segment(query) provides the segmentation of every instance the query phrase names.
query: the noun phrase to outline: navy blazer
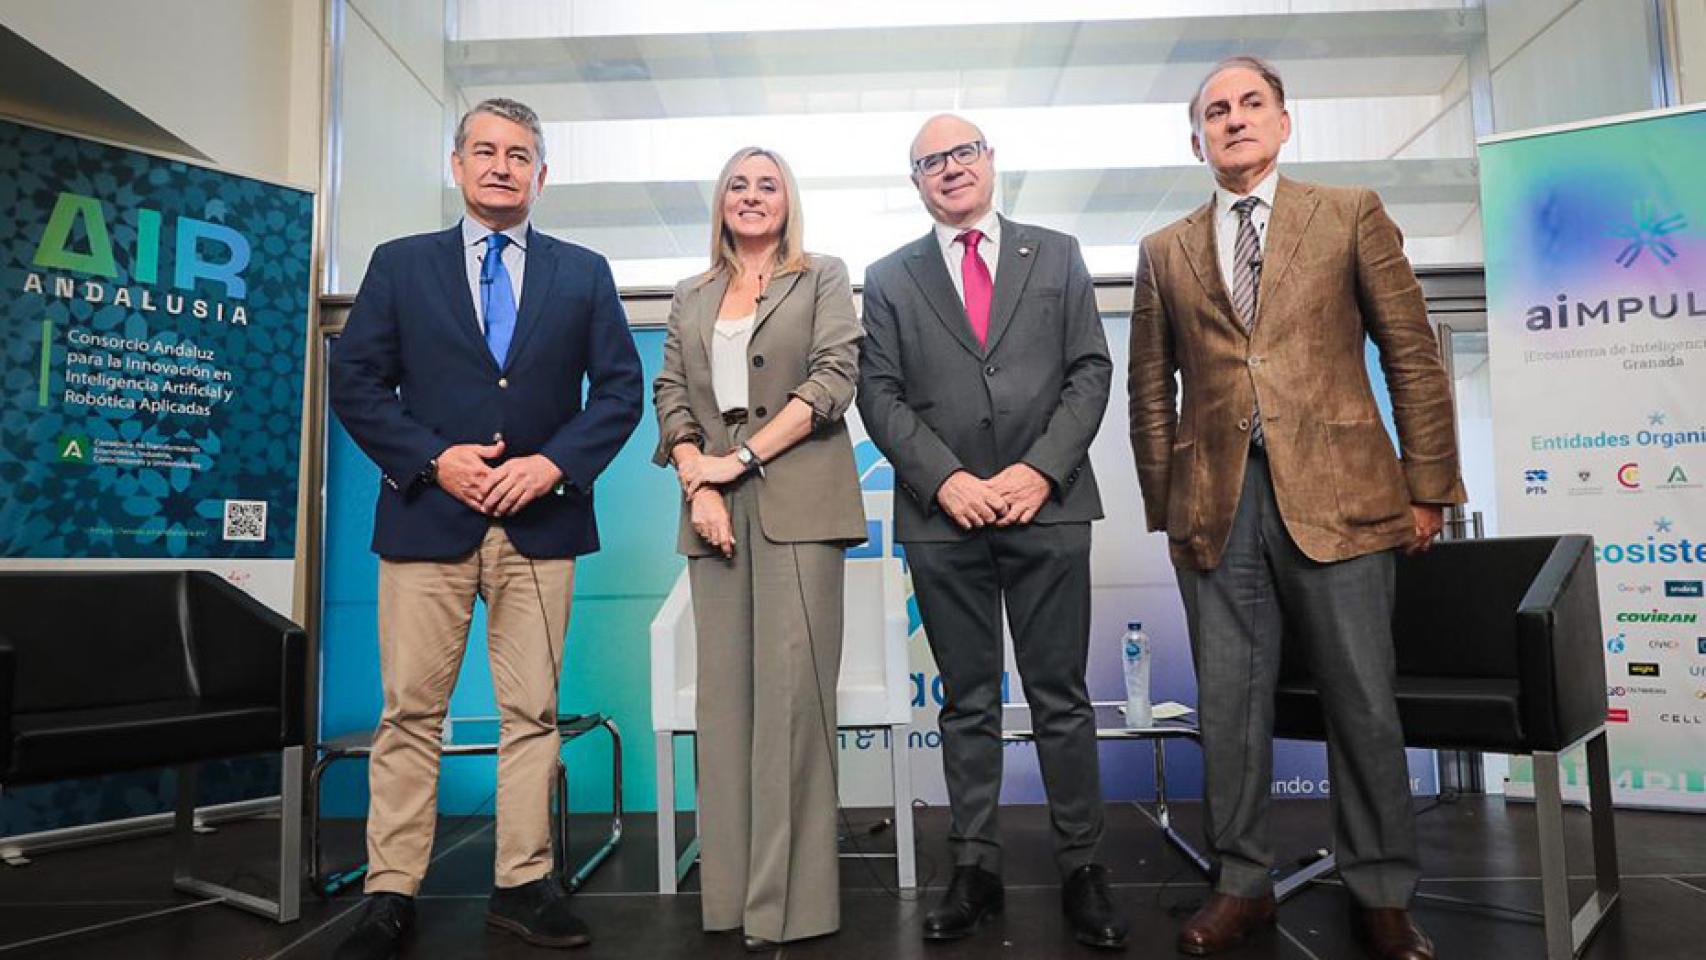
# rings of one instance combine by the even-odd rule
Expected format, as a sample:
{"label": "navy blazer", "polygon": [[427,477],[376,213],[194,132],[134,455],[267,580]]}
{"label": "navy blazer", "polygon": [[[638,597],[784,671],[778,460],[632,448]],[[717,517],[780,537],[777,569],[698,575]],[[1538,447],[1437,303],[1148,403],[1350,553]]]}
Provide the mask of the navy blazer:
{"label": "navy blazer", "polygon": [[643,371],[608,264],[600,254],[529,230],[521,303],[508,360],[501,370],[484,342],[468,285],[461,226],[399,239],[376,248],[342,335],[332,347],[329,362],[329,400],[349,434],[386,475],[378,495],[372,549],[387,559],[452,559],[475,550],[492,521],[423,478],[429,462],[453,444],[505,442],[505,459],[541,453],[562,469],[564,483],[502,522],[515,548],[531,558],[579,556],[599,548],[592,497],[594,479],[608,466],[633,431],[642,413]]}

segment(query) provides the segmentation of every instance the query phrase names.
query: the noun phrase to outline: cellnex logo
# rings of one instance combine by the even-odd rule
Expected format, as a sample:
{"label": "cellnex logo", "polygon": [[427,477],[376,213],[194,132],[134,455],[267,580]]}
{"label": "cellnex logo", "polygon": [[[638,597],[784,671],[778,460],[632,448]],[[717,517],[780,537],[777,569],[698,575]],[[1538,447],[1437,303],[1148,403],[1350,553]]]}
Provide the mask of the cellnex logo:
{"label": "cellnex logo", "polygon": [[[135,208],[134,245],[128,252],[115,247],[106,214],[98,197],[61,191],[39,239],[32,263],[39,271],[64,271],[61,275],[27,272],[22,289],[26,293],[137,309],[144,312],[188,313],[197,318],[246,325],[246,308],[241,302],[248,292],[243,274],[252,257],[252,246],[241,232],[215,220],[225,216],[225,204],[217,199],[207,202],[206,220],[183,215],[176,219],[170,287],[157,302],[154,289],[166,283],[161,274],[161,248],[165,222],[161,211],[143,207]],[[216,284],[224,300],[190,297],[202,283]],[[128,253],[128,271],[121,276],[119,253]],[[73,240],[81,232],[81,243]]]}
{"label": "cellnex logo", "polygon": [[1703,591],[1703,580],[1666,580],[1664,584],[1665,596],[1669,598],[1701,598],[1706,595],[1706,591]]}
{"label": "cellnex logo", "polygon": [[1682,613],[1662,612],[1655,609],[1650,611],[1624,611],[1617,614],[1615,620],[1619,623],[1665,624],[1665,623],[1692,624],[1698,622],[1698,613]]}

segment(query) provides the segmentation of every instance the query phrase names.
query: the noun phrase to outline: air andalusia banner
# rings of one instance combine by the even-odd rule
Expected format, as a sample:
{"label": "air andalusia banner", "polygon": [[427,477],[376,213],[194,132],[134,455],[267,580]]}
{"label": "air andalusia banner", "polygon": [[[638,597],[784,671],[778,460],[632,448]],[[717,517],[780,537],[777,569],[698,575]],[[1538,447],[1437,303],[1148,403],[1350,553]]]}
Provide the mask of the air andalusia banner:
{"label": "air andalusia banner", "polygon": [[[1595,537],[1606,659],[1612,770],[1618,802],[1650,806],[1706,808],[1706,377],[1706,181],[1699,175],[1706,152],[1706,109],[1644,114],[1484,140],[1480,149],[1488,302],[1488,328],[1501,532],[1506,535],[1583,531]],[[1582,784],[1581,760],[1575,757],[1574,782]]]}
{"label": "air andalusia banner", "polygon": [[0,361],[0,482],[7,494],[0,510],[0,555],[11,565],[52,565],[61,560],[135,560],[145,565],[224,566],[240,571],[243,561],[278,561],[286,569],[294,554],[305,335],[309,306],[313,198],[308,192],[14,123],[0,122],[0,310],[6,329]]}

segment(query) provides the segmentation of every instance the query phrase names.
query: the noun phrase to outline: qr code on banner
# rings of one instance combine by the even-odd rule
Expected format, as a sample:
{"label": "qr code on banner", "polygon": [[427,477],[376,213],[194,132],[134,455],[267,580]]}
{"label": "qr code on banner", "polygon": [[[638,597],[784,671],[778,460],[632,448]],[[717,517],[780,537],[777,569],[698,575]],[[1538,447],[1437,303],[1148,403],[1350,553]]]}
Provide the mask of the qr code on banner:
{"label": "qr code on banner", "polygon": [[223,521],[223,540],[228,541],[265,541],[267,509],[267,501],[233,500],[226,500]]}

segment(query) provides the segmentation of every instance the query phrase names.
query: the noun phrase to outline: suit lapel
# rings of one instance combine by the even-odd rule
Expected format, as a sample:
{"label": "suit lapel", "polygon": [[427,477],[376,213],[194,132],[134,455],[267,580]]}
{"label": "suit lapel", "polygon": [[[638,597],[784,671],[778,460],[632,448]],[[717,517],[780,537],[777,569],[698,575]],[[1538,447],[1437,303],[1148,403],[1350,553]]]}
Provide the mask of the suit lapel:
{"label": "suit lapel", "polygon": [[1002,217],[1000,221],[1002,232],[999,249],[995,283],[992,296],[986,353],[993,353],[1011,321],[1030,274],[1035,258],[1037,242],[1027,229]]}
{"label": "suit lapel", "polygon": [[466,258],[469,254],[463,242],[462,229],[460,223],[441,234],[440,267],[436,272],[443,282],[443,293],[451,309],[455,334],[496,368],[496,364],[484,339],[468,282]]}
{"label": "suit lapel", "polygon": [[712,341],[717,314],[729,283],[727,271],[720,271],[713,279],[696,288],[696,293],[699,298],[692,310],[692,318],[697,325],[701,345],[708,362],[712,352]]}
{"label": "suit lapel", "polygon": [[802,276],[802,271],[797,271],[778,277],[773,277],[762,293],[757,309],[753,329],[754,337],[759,329],[794,288]]}
{"label": "suit lapel", "polygon": [[557,262],[556,251],[550,241],[531,226],[528,231],[528,245],[525,253],[526,263],[515,331],[509,351],[506,366],[520,355],[533,331],[545,321],[543,315],[549,300]]}
{"label": "suit lapel", "polygon": [[1212,195],[1210,201],[1187,216],[1187,227],[1180,235],[1180,241],[1193,272],[1214,311],[1241,333],[1247,335],[1244,326],[1235,313],[1220,266],[1214,227],[1214,201]]}
{"label": "suit lapel", "polygon": [[1264,247],[1262,272],[1257,299],[1257,324],[1265,314],[1266,306],[1284,278],[1295,257],[1299,245],[1320,202],[1312,187],[1281,176],[1278,183]]}
{"label": "suit lapel", "polygon": [[972,333],[963,304],[955,290],[945,264],[933,230],[914,243],[906,262],[906,267],[941,323],[970,353],[981,358],[984,354]]}

